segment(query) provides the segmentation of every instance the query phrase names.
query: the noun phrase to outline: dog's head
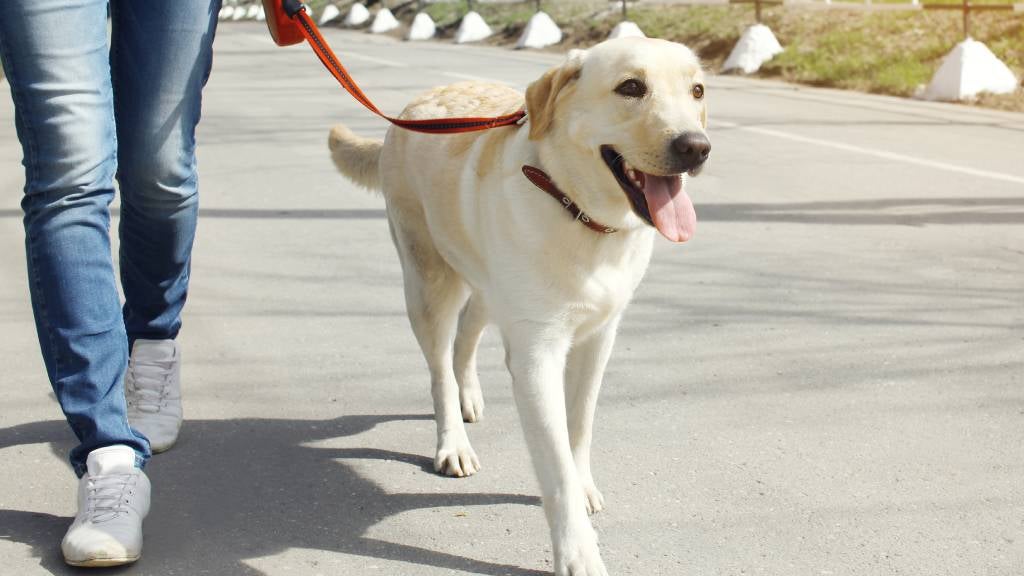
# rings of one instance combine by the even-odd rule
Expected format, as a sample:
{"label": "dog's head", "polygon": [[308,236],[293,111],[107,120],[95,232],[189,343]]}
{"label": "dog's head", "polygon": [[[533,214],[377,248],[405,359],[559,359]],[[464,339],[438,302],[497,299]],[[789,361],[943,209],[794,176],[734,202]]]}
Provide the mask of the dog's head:
{"label": "dog's head", "polygon": [[526,99],[531,140],[536,141],[543,159],[556,178],[573,180],[559,183],[575,194],[574,200],[595,219],[624,229],[652,225],[669,240],[683,243],[692,236],[696,223],[694,208],[683,187],[684,174],[697,175],[708,158],[711,146],[705,132],[707,114],[701,65],[691,50],[680,44],[661,40],[632,38],[606,41],[586,51],[572,51],[564,64],[552,69],[527,88]]}

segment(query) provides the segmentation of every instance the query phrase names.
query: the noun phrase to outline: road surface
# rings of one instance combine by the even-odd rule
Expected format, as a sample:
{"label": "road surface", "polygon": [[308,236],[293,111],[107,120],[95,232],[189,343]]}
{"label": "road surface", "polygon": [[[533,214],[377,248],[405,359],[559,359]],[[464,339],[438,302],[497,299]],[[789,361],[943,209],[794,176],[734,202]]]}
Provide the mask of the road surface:
{"label": "road surface", "polygon": [[[1024,116],[726,77],[709,82],[712,163],[690,188],[700,219],[696,239],[682,247],[659,241],[651,268],[626,316],[607,376],[596,423],[595,476],[609,506],[594,519],[612,575],[808,575],[1021,576],[1024,564]],[[552,570],[550,544],[496,336],[489,331],[480,354],[487,414],[469,433],[485,468],[470,479],[446,479],[431,472],[434,438],[427,374],[404,313],[400,274],[379,198],[357,190],[333,171],[325,146],[328,127],[341,120],[365,135],[383,135],[386,126],[341,92],[305,47],[274,48],[261,24],[228,23],[220,29],[199,138],[202,214],[183,332],[186,424],[177,448],[150,461],[154,498],[143,560],[117,574],[542,575]],[[59,556],[59,541],[73,514],[75,481],[64,459],[72,439],[46,382],[28,305],[19,206],[22,177],[9,97],[0,98],[0,374],[0,574],[68,573]],[[560,56],[435,43],[415,44],[329,29],[348,67],[382,108],[396,113],[416,92],[438,83],[480,77],[525,87]]]}

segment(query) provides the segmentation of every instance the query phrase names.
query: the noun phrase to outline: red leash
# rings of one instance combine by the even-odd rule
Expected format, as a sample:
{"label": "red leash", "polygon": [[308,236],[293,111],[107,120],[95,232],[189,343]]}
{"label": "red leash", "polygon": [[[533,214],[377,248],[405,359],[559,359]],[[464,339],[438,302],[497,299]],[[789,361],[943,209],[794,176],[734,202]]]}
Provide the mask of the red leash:
{"label": "red leash", "polygon": [[395,125],[412,131],[435,134],[448,134],[478,131],[518,124],[527,114],[522,110],[512,114],[496,117],[445,118],[412,120],[391,117],[380,111],[362,91],[334,53],[299,0],[264,0],[268,26],[275,41],[280,45],[294,44],[305,39],[319,59],[345,90],[370,111]]}
{"label": "red leash", "polygon": [[[388,116],[381,112],[361,90],[329,46],[299,0],[263,0],[267,24],[275,43],[285,46],[307,41],[318,58],[346,91],[373,113],[404,129],[431,134],[447,134],[471,132],[518,124],[527,116],[523,109],[513,114],[495,117],[447,118],[416,120],[401,119]],[[522,166],[523,173],[533,184],[553,197],[577,220],[596,232],[607,234],[614,233],[617,229],[595,222],[587,215],[564,193],[554,183],[546,173],[532,166]]]}

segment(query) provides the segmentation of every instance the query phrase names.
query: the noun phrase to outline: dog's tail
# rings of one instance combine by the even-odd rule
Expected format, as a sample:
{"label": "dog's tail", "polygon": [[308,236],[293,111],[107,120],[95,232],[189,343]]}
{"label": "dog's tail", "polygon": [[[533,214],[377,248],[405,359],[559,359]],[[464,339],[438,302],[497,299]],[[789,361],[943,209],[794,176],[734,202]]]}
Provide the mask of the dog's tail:
{"label": "dog's tail", "polygon": [[342,124],[338,124],[333,127],[330,133],[328,142],[332,158],[339,171],[355,183],[371,190],[379,190],[380,186],[379,177],[379,160],[383,142],[362,137],[355,134]]}

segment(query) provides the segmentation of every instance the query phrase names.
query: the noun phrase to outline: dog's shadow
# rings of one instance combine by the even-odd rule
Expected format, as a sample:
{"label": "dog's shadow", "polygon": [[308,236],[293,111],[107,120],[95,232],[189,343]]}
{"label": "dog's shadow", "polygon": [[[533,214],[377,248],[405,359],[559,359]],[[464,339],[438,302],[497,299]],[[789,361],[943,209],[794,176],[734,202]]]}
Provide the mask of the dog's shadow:
{"label": "dog's shadow", "polygon": [[[397,461],[433,474],[430,457],[376,449],[308,447],[309,443],[365,433],[382,423],[409,420],[432,420],[430,415],[352,416],[322,421],[275,419],[189,420],[183,428],[181,446],[152,460],[148,468],[154,483],[153,507],[145,525],[146,549],[142,559],[133,566],[112,570],[120,574],[205,573],[223,575],[263,573],[244,561],[273,555],[291,548],[318,549],[470,573],[490,575],[539,576],[550,572],[477,560],[430,549],[375,539],[366,535],[370,528],[388,517],[423,508],[509,504],[540,506],[539,497],[513,494],[463,493],[390,494],[356,472],[345,460],[374,459]],[[62,563],[59,542],[72,518],[19,510],[0,510],[0,538],[30,545],[44,568],[55,574],[82,574]],[[70,446],[71,434],[63,421],[48,421],[0,429],[0,448],[49,442],[55,453],[66,454]]]}

